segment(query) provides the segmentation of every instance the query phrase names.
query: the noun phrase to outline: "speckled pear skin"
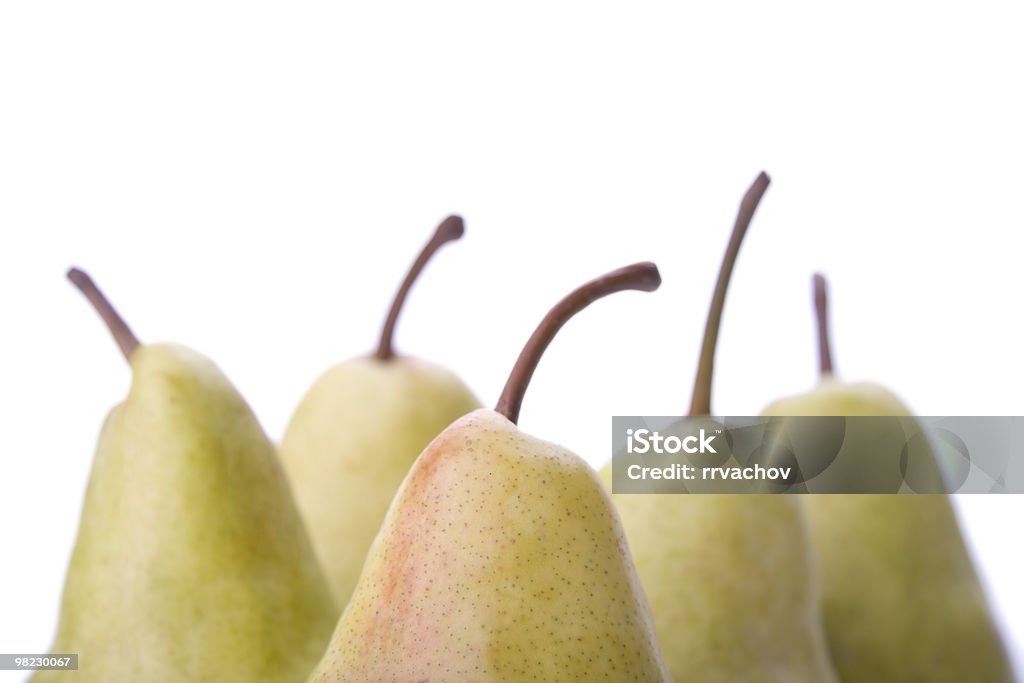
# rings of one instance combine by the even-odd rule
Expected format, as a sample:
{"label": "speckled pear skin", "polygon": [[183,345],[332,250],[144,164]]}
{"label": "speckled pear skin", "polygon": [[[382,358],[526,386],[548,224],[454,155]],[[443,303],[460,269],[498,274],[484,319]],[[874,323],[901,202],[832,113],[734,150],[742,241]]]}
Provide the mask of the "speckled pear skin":
{"label": "speckled pear skin", "polygon": [[477,399],[453,373],[438,365],[410,357],[397,356],[384,361],[369,356],[340,363],[321,375],[300,403],[287,428],[280,447],[281,459],[336,601],[342,608],[350,597],[374,537],[397,490],[413,462],[431,440],[456,419],[480,407]]}
{"label": "speckled pear skin", "polygon": [[[820,494],[799,496],[805,506],[821,576],[826,630],[832,656],[843,683],[919,683],[1011,683],[1015,680],[1002,639],[992,617],[949,498],[941,494],[863,495]],[[910,416],[910,410],[890,391],[873,383],[842,383],[830,378],[809,393],[776,401],[763,412],[767,415],[819,416]]]}
{"label": "speckled pear skin", "polygon": [[79,653],[79,671],[39,671],[31,680],[35,683],[180,683],[187,680],[215,683],[290,683],[303,680],[319,659],[333,629],[336,610],[272,447],[246,403],[213,363],[183,346],[157,344],[138,347],[132,356],[133,381],[127,399],[110,413],[103,427],[85,497],[78,536],[67,574],[54,653]]}
{"label": "speckled pear skin", "polygon": [[[724,683],[839,683],[827,651],[809,537],[800,505],[792,496],[747,494],[619,494],[613,496],[631,548],[637,571],[650,603],[665,664],[677,682]],[[600,471],[604,483],[611,491],[612,467],[610,462]]]}
{"label": "speckled pear skin", "polygon": [[579,458],[560,447],[526,435],[500,414],[480,409],[453,423],[423,451],[401,486],[372,547],[354,593],[310,682],[490,683],[604,681],[620,683],[670,681],[659,654],[645,598],[638,583],[618,517],[595,472]]}

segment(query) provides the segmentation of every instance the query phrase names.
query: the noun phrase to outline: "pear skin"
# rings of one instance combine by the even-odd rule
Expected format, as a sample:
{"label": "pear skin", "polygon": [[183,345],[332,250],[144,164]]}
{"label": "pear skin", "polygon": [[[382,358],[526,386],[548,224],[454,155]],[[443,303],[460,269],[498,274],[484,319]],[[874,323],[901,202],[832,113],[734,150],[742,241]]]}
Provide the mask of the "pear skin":
{"label": "pear skin", "polygon": [[315,531],[316,548],[322,565],[329,569],[329,582],[340,605],[347,601],[361,571],[368,550],[398,488],[418,454],[451,422],[479,407],[478,401],[455,375],[441,366],[411,357],[398,357],[388,361],[367,357],[343,362],[324,373],[314,384],[294,412],[281,444],[281,454],[294,489],[297,504],[309,528]]}
{"label": "pear skin", "polygon": [[[994,622],[948,495],[939,494],[811,494],[800,496],[807,513],[820,574],[827,636],[832,657],[843,683],[866,683],[875,681],[949,683],[1012,683],[1015,679],[1002,638]],[[777,400],[763,414],[777,416],[911,416],[909,409],[892,393],[875,383],[842,383],[826,377],[818,388],[804,395]]]}
{"label": "pear skin", "polygon": [[79,671],[38,671],[32,682],[104,683],[134,681],[177,683],[183,681],[289,683],[307,676],[329,640],[336,610],[271,444],[244,400],[211,360],[173,343],[129,346],[133,379],[127,398],[110,413],[102,429],[84,501],[78,535],[68,568],[53,653],[79,653]]}
{"label": "pear skin", "polygon": [[[837,682],[824,635],[817,580],[805,518],[798,502],[788,495],[749,494],[616,494],[613,498],[623,524],[640,580],[647,594],[666,665],[677,681],[774,683],[789,682]],[[611,487],[611,465],[600,471],[606,486]]]}
{"label": "pear skin", "polygon": [[559,447],[523,434],[504,416],[481,409],[453,423],[421,455],[399,490],[367,559],[363,575],[311,682],[342,681],[663,681],[668,679],[659,660],[649,616],[618,519],[595,474],[579,457]]}

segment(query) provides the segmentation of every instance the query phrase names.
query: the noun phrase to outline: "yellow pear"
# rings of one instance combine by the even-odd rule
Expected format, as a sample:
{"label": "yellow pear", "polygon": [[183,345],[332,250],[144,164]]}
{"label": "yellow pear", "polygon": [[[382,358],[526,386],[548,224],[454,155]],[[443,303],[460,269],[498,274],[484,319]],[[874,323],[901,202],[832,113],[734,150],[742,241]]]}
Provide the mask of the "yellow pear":
{"label": "yellow pear", "polygon": [[648,611],[616,513],[595,472],[582,459],[560,447],[520,432],[516,424],[524,390],[544,349],[566,320],[597,298],[624,289],[654,290],[661,281],[653,264],[635,264],[583,285],[551,311],[525,346],[495,410],[477,410],[451,424],[421,454],[398,489],[326,653],[309,681],[363,683],[384,681],[456,683],[597,682],[662,682],[670,680],[659,655]]}
{"label": "yellow pear", "polygon": [[[908,494],[811,494],[800,497],[806,508],[821,577],[827,638],[834,662],[844,683],[920,683],[1013,683],[1014,677],[1002,639],[994,622],[948,495],[934,493]],[[875,383],[846,383],[835,380],[828,332],[826,280],[816,274],[814,284],[819,336],[821,385],[806,394],[777,400],[765,409],[764,414],[775,416],[911,416],[909,409],[891,392]]]}
{"label": "yellow pear", "polygon": [[214,363],[186,347],[170,344],[141,345],[85,273],[73,269],[68,275],[102,314],[131,365],[133,378],[127,398],[110,413],[102,429],[84,501],[79,531],[68,570],[53,653],[79,653],[79,671],[40,671],[31,679],[36,683],[63,682],[94,683],[206,681],[212,683],[292,683],[308,675],[329,639],[336,611],[272,446],[246,403]]}
{"label": "yellow pear", "polygon": [[376,353],[337,364],[321,375],[301,401],[289,423],[280,446],[280,456],[336,601],[343,607],[351,594],[368,550],[390,502],[409,468],[424,447],[453,420],[479,407],[479,402],[455,375],[439,365],[394,353],[391,342],[399,312],[415,279],[438,247],[463,235],[463,221],[454,215],[442,222],[413,265],[393,301]]}
{"label": "yellow pear", "polygon": [[[641,582],[648,596],[666,664],[676,680],[709,683],[835,683],[837,679],[828,656],[821,621],[820,604],[805,521],[796,500],[784,495],[690,493],[614,494]],[[763,172],[745,194],[721,267],[708,316],[690,411],[691,418],[677,423],[676,428],[691,434],[701,427],[709,429],[711,393],[715,349],[729,281],[744,235],[770,180]],[[612,463],[607,464],[601,474],[607,486],[612,486]]]}

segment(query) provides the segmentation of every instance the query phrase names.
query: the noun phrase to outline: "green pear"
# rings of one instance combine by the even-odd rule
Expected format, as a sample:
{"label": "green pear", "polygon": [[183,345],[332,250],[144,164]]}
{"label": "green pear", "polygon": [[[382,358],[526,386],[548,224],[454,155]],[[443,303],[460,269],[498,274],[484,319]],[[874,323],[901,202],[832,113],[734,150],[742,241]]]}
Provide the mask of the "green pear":
{"label": "green pear", "polygon": [[[706,683],[833,683],[838,681],[828,656],[807,528],[799,504],[789,496],[761,494],[614,494],[638,573],[651,604],[655,626],[667,666],[676,680]],[[690,413],[693,417],[675,424],[679,430],[711,429],[710,410],[714,354],[729,280],[744,235],[770,179],[762,172],[744,197],[717,281],[707,321]],[[611,462],[600,473],[607,486],[612,486]]]}
{"label": "green pear", "polygon": [[463,221],[455,215],[442,222],[413,265],[394,300],[375,354],[340,363],[321,375],[301,401],[287,427],[278,451],[337,604],[343,606],[348,600],[366,556],[392,498],[411,465],[427,444],[454,420],[479,407],[479,401],[455,375],[437,364],[393,353],[392,338],[398,315],[414,281],[436,249],[463,235]]}
{"label": "green pear", "polygon": [[[1014,677],[1002,639],[993,619],[948,495],[930,494],[824,494],[800,496],[806,508],[821,578],[827,638],[834,662],[844,683],[917,683],[1012,683]],[[823,276],[814,276],[822,377],[819,387],[803,395],[778,400],[763,411],[769,416],[911,416],[909,409],[890,391],[874,383],[843,383],[834,378],[828,332],[826,286]]]}
{"label": "green pear", "polygon": [[544,349],[565,321],[597,298],[624,289],[654,290],[661,281],[653,264],[635,264],[586,284],[554,307],[525,346],[495,411],[477,410],[451,424],[420,455],[399,488],[368,555],[362,574],[311,682],[425,681],[489,683],[670,681],[659,655],[646,601],[636,577],[618,517],[595,472],[581,458],[560,447],[520,432],[516,424],[524,390]]}
{"label": "green pear", "polygon": [[322,653],[335,622],[336,609],[271,444],[245,401],[211,360],[175,344],[140,344],[85,273],[73,269],[68,275],[106,319],[132,368],[132,383],[126,399],[109,414],[102,429],[84,501],[79,531],[67,573],[53,653],[79,653],[79,671],[40,671],[31,679],[37,683],[56,681],[95,683],[200,681],[230,683],[293,683],[306,677]]}

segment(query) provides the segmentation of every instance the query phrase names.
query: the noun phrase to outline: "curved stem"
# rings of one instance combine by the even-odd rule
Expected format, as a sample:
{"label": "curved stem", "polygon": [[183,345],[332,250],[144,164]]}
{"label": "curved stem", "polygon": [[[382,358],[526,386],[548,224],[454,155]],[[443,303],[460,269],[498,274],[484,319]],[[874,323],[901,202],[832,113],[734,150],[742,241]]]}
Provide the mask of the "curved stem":
{"label": "curved stem", "polygon": [[720,269],[707,319],[689,413],[691,416],[711,414],[711,395],[714,358],[727,290],[740,247],[756,209],[770,182],[769,176],[762,171],[744,195],[727,247]]}
{"label": "curved stem", "polygon": [[429,241],[423,248],[411,267],[395,296],[383,327],[377,349],[374,354],[377,359],[386,360],[394,358],[393,343],[394,329],[403,305],[413,284],[426,264],[437,250],[446,243],[461,238],[464,233],[464,223],[461,217],[453,215],[442,221]]}
{"label": "curved stem", "polygon": [[71,268],[67,273],[67,278],[77,287],[93,306],[107,326],[119,347],[125,358],[130,361],[133,353],[140,344],[138,339],[127,324],[87,273],[77,268]]}
{"label": "curved stem", "polygon": [[610,272],[579,287],[554,306],[543,319],[525,345],[510,374],[494,411],[502,414],[512,422],[517,423],[524,394],[542,355],[562,326],[575,315],[600,298],[624,290],[654,291],[661,285],[661,279],[656,265],[649,262],[641,262]]}
{"label": "curved stem", "polygon": [[812,278],[814,307],[817,324],[819,351],[819,370],[822,377],[834,375],[828,315],[828,285],[826,277],[820,273],[815,273]]}

